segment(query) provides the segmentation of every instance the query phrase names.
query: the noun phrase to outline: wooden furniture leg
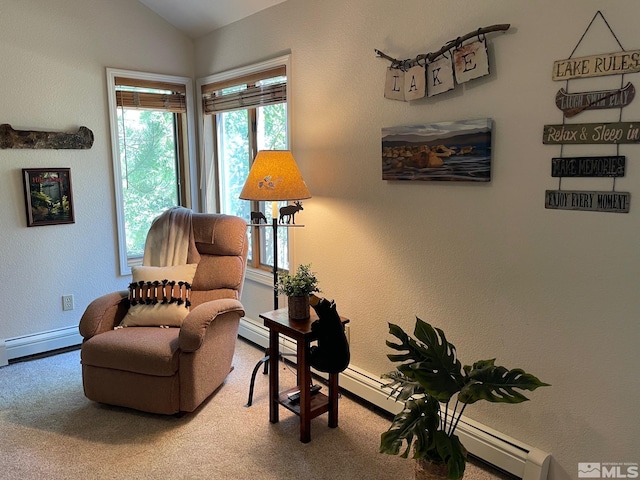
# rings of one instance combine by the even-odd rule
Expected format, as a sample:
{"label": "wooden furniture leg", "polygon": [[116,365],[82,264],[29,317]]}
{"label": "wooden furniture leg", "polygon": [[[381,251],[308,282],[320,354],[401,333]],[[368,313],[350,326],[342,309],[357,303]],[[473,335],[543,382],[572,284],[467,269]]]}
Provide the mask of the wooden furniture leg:
{"label": "wooden furniture leg", "polygon": [[310,392],[311,378],[310,368],[308,362],[308,342],[298,339],[297,344],[298,372],[298,387],[300,390],[300,441],[307,444],[311,439],[310,434],[311,412],[311,394]]}
{"label": "wooden furniture leg", "polygon": [[338,425],[338,393],[339,389],[338,382],[338,373],[333,373],[329,375],[329,390],[328,395],[329,399],[328,422],[328,426],[331,428],[336,428]]}
{"label": "wooden furniture leg", "polygon": [[271,423],[277,423],[279,420],[279,377],[278,365],[279,351],[279,333],[270,328],[269,343],[269,366],[271,370],[269,377],[269,417]]}

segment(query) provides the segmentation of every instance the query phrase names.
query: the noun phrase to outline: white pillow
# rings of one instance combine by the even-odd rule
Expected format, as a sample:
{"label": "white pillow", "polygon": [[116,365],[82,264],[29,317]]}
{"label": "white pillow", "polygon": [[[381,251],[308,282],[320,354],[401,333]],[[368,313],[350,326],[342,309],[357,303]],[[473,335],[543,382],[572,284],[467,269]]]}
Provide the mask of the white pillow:
{"label": "white pillow", "polygon": [[120,326],[126,327],[133,326],[168,326],[179,327],[189,312],[191,287],[196,270],[197,264],[186,264],[184,265],[163,267],[137,266],[132,267],[133,280],[129,287],[129,295],[130,307]]}

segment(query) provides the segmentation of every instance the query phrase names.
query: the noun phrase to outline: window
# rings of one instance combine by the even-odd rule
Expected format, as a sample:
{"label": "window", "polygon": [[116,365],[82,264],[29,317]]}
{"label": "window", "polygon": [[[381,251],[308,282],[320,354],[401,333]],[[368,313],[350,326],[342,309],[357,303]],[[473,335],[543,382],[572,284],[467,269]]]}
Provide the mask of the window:
{"label": "window", "polygon": [[192,203],[190,180],[192,176],[189,158],[190,147],[188,106],[191,101],[191,80],[184,78],[107,69],[115,186],[115,191],[121,274],[130,274],[130,266],[141,263],[147,233],[153,219],[169,208],[180,205],[190,207]]}
{"label": "window", "polygon": [[[272,212],[271,203],[242,201],[239,196],[251,167],[251,163],[259,150],[287,150],[288,146],[287,66],[290,60],[288,56],[246,68],[208,77],[199,81],[204,119],[204,156],[207,184],[205,188],[205,203],[207,211],[214,211],[239,216],[250,222],[250,211],[262,211],[270,224]],[[273,237],[271,228],[252,227],[250,233],[249,266],[270,271],[273,267]],[[286,229],[278,231],[278,268],[288,269],[289,262],[288,247],[288,237]]]}

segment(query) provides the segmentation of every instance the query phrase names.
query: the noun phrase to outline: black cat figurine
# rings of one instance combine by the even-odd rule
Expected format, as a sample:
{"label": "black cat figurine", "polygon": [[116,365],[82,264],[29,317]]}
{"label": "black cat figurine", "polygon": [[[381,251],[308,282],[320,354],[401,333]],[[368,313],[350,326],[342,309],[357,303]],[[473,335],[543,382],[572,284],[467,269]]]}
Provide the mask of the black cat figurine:
{"label": "black cat figurine", "polygon": [[338,373],[344,371],[350,363],[350,354],[349,347],[341,320],[336,308],[335,302],[312,295],[310,297],[310,303],[320,319],[313,322],[311,326],[312,330],[316,335],[318,340],[318,345],[310,347],[310,365],[317,370],[328,373]]}

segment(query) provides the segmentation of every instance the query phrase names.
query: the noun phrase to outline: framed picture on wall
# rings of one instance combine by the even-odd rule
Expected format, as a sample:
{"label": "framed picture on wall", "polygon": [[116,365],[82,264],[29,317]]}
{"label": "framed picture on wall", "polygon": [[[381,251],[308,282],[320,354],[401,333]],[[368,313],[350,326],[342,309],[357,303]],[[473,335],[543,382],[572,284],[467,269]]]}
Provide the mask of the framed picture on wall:
{"label": "framed picture on wall", "polygon": [[22,169],[23,177],[27,224],[28,227],[46,225],[74,223],[74,214],[70,168],[38,168],[36,169]]}
{"label": "framed picture on wall", "polygon": [[429,124],[392,127],[382,129],[382,180],[460,181],[473,182],[487,182],[491,181],[492,137],[493,121],[484,117],[483,119],[433,123]]}

